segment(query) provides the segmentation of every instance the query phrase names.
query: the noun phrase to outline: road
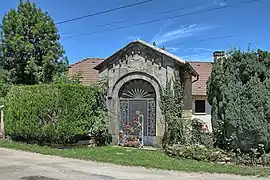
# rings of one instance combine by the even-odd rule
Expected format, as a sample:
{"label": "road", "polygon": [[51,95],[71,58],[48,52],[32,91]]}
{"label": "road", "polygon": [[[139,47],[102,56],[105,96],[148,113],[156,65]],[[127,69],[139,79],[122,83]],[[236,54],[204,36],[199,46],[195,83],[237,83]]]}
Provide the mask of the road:
{"label": "road", "polygon": [[158,170],[152,170],[141,167],[130,167],[111,164],[100,163],[89,161],[77,160],[73,159],[49,156],[26,152],[0,148],[0,180],[163,180],[167,179],[172,180],[225,180],[229,179],[232,180],[263,180],[255,177],[245,177],[230,175],[211,174],[205,173],[202,174],[194,173],[177,172]]}

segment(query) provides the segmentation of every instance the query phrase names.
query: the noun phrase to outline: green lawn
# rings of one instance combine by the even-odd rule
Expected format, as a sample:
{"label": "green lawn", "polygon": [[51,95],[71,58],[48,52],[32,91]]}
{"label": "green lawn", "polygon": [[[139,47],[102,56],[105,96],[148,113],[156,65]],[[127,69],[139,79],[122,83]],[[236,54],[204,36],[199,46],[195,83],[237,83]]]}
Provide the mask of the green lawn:
{"label": "green lawn", "polygon": [[30,145],[22,143],[0,140],[0,147],[27,151],[50,155],[80,159],[89,160],[112,163],[123,165],[137,166],[141,166],[149,168],[154,168],[172,170],[191,172],[230,173],[229,174],[245,175],[268,176],[270,175],[270,168],[255,167],[251,167],[231,165],[224,165],[213,163],[203,162],[199,162],[192,160],[171,158],[164,154],[161,150],[157,151],[150,150],[136,149],[107,146],[105,147],[85,148],[63,149],[57,149],[35,145]]}

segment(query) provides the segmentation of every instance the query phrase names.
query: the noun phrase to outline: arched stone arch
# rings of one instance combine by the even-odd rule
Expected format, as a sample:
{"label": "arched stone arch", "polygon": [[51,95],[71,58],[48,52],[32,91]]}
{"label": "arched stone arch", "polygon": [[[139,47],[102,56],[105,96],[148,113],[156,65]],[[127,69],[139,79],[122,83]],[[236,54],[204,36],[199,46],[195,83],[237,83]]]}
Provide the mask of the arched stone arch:
{"label": "arched stone arch", "polygon": [[153,76],[146,73],[140,72],[131,72],[133,73],[128,73],[118,79],[115,83],[111,90],[110,94],[112,98],[118,98],[118,93],[121,87],[126,83],[132,80],[136,79],[140,79],[144,80],[148,82],[154,87],[156,94],[157,99],[161,98],[160,97],[160,92],[162,92],[162,90],[160,82]]}
{"label": "arched stone arch", "polygon": [[156,92],[162,92],[163,90],[161,84],[161,83],[158,79],[158,78],[154,76],[141,71],[134,71],[129,73],[128,73],[122,76],[116,80],[112,87],[112,88],[109,89],[108,96],[113,98],[114,96],[115,98],[114,93],[117,91],[119,91],[119,87],[120,88],[127,82],[134,79],[141,79],[146,81],[150,83],[155,88]]}
{"label": "arched stone arch", "polygon": [[[113,135],[114,133],[116,136],[119,130],[120,110],[120,105],[119,92],[122,86],[129,82],[129,81],[136,80],[143,80],[151,84],[155,91],[155,104],[156,108],[155,110],[156,120],[155,118],[156,126],[156,135],[153,140],[153,145],[156,144],[160,144],[160,140],[164,133],[165,128],[165,124],[162,115],[160,107],[160,94],[162,90],[162,88],[160,82],[154,77],[146,73],[142,72],[131,72],[133,73],[128,73],[118,79],[112,87],[110,92],[109,93],[110,98],[109,107],[111,107],[110,113],[111,112],[112,113],[111,128],[112,129],[114,129]],[[158,141],[157,139],[158,136]]]}

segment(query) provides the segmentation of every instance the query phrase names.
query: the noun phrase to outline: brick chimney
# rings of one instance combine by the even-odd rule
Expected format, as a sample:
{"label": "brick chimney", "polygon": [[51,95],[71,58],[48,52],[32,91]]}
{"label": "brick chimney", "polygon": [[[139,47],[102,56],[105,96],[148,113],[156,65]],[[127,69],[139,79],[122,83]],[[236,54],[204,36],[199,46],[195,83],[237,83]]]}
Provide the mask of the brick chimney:
{"label": "brick chimney", "polygon": [[217,51],[213,52],[214,61],[219,60],[217,59],[221,58],[225,57],[225,51]]}

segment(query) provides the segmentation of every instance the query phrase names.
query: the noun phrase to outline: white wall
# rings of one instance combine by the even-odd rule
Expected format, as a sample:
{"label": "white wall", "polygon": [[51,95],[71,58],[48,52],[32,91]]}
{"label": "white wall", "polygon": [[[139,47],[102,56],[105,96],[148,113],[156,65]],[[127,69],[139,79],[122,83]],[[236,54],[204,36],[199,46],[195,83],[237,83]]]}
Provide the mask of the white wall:
{"label": "white wall", "polygon": [[[211,117],[211,106],[208,102],[206,96],[193,96],[192,99],[192,107],[193,113],[192,118],[196,118],[200,119],[207,125],[210,132],[212,132]],[[195,113],[195,100],[205,100],[205,113]]]}
{"label": "white wall", "polygon": [[212,132],[211,119],[211,115],[206,115],[208,114],[202,115],[193,114],[192,116],[193,120],[195,118],[201,119],[208,127],[208,129],[211,133]]}

